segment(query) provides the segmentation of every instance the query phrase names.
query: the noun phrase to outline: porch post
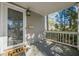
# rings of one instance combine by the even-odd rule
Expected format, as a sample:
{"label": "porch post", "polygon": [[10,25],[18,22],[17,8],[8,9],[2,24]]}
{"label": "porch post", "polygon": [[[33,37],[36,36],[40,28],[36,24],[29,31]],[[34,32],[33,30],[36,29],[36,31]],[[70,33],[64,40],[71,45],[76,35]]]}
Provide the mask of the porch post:
{"label": "porch post", "polygon": [[77,47],[79,51],[79,3],[77,4],[78,8],[78,18],[77,22],[78,26],[78,30],[77,41]]}
{"label": "porch post", "polygon": [[48,29],[48,16],[45,16],[45,31],[49,30]]}
{"label": "porch post", "polygon": [[45,16],[44,19],[44,27],[45,27],[43,35],[44,35],[43,39],[46,39],[46,32],[44,32],[48,30],[48,16]]}

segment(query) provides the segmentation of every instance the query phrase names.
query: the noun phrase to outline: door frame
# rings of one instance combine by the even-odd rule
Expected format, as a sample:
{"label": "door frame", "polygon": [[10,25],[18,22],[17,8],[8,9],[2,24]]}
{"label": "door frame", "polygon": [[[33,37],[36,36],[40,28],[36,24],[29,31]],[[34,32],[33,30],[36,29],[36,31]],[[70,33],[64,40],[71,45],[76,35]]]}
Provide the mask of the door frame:
{"label": "door frame", "polygon": [[[4,48],[1,50],[4,50],[15,47],[21,45],[25,44],[26,42],[26,26],[27,22],[26,15],[26,9],[24,9],[15,5],[14,5],[10,3],[3,2],[1,3],[2,11],[0,12],[3,12],[2,19],[3,17],[2,23],[3,21],[3,36],[5,36],[5,38],[3,38],[3,47],[0,48]],[[7,42],[8,43],[7,39],[8,41],[8,8],[18,11],[23,13],[23,42],[15,45],[9,46],[8,46]],[[5,43],[5,44],[4,45],[4,43]]]}

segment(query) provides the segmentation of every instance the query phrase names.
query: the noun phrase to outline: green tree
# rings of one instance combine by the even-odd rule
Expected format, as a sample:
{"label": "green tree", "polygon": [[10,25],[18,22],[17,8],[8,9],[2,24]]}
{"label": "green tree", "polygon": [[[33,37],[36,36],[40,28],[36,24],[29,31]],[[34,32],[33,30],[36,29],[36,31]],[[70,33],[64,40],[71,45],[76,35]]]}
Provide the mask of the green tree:
{"label": "green tree", "polygon": [[77,31],[77,25],[78,13],[75,11],[71,9],[67,9],[66,12],[68,14],[69,18],[69,25],[70,23],[69,27],[70,25],[70,30],[73,31]]}

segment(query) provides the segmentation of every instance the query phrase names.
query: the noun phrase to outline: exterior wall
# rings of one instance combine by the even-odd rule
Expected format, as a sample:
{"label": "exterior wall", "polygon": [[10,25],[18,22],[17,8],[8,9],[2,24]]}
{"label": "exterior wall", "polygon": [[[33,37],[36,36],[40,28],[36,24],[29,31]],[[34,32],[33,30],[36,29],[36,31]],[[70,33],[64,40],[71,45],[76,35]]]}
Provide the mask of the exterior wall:
{"label": "exterior wall", "polygon": [[2,37],[3,34],[2,33],[2,26],[1,15],[1,2],[0,5],[0,53],[1,51],[2,39],[3,35]]}
{"label": "exterior wall", "polygon": [[[4,13],[3,10],[4,12],[3,5],[4,4],[0,3],[0,52],[2,52],[4,50],[2,49],[6,47],[4,47],[6,43],[6,38],[7,38],[5,30],[6,30],[6,27],[3,26],[6,25],[5,21],[6,23],[5,19],[4,21],[5,15],[2,14]],[[4,44],[3,42],[4,40]],[[3,32],[4,32],[4,33],[3,34]]]}
{"label": "exterior wall", "polygon": [[40,38],[41,40],[41,34],[43,34],[45,26],[44,28],[44,16],[42,16],[34,12],[31,12],[31,16],[28,16],[27,19],[27,34],[33,35],[31,37],[33,38],[29,39],[26,40],[35,40],[35,42],[39,41]]}
{"label": "exterior wall", "polygon": [[[6,6],[12,7],[10,6],[12,5],[8,6],[10,5],[5,5],[4,3],[0,3],[0,52],[4,52],[2,51],[8,48],[7,45],[8,41],[7,43],[7,36],[8,38],[7,33],[8,35],[7,30],[7,7]],[[26,12],[25,14],[26,10],[20,8],[13,5],[12,4],[13,7],[11,8],[15,8],[15,9],[23,12],[23,21],[24,19],[23,23],[24,21],[23,27],[24,31],[23,33],[25,33],[25,29],[24,28],[26,28],[26,16],[25,18]],[[23,39],[25,39],[25,36],[23,36]],[[6,4],[8,4],[7,2]],[[11,47],[13,47],[12,45]],[[25,25],[25,26],[24,27],[24,25]]]}
{"label": "exterior wall", "polygon": [[1,5],[2,6],[0,2],[0,53],[2,51],[3,47],[3,38],[4,40],[3,31],[3,21],[2,17],[4,16],[1,15],[3,14],[2,9]]}
{"label": "exterior wall", "polygon": [[[28,28],[26,28],[27,35],[28,33],[33,34],[34,34],[34,37],[33,38],[36,42],[39,41],[40,38],[41,40],[40,35],[43,34],[44,30],[44,16],[42,16],[36,13],[32,12],[31,11],[31,16],[28,16],[27,19],[28,19],[26,24],[25,25],[27,24],[27,27],[30,27]],[[6,28],[7,30],[7,24],[6,26],[7,20],[5,18],[7,17],[6,14],[4,16],[5,11],[6,12],[4,8],[2,8],[4,6],[2,5],[1,4],[3,3],[0,3],[0,48],[0,52],[3,52],[4,49],[8,47],[6,47],[7,43],[6,44],[7,40],[7,34],[6,30],[7,32]],[[4,11],[4,12],[3,13],[3,11]],[[25,23],[25,22],[24,21],[24,23]],[[25,34],[24,33],[24,35],[25,35]],[[1,7],[1,6],[2,6],[2,7]]]}
{"label": "exterior wall", "polygon": [[1,15],[1,2],[0,4],[0,36],[2,36],[2,26]]}
{"label": "exterior wall", "polygon": [[4,13],[5,13],[5,11],[3,7],[4,7],[2,2],[1,4],[0,2],[0,35],[2,36],[6,36],[7,33],[5,32],[7,27],[6,28],[7,25],[6,24],[7,20],[4,20],[6,16]]}
{"label": "exterior wall", "polygon": [[[1,26],[1,2],[0,4],[0,28]],[[0,37],[1,35],[1,28],[0,30]]]}
{"label": "exterior wall", "polygon": [[[0,28],[1,26],[1,2],[0,4]],[[0,30],[0,47],[1,47],[1,28]],[[0,48],[0,52],[1,52],[1,48]]]}

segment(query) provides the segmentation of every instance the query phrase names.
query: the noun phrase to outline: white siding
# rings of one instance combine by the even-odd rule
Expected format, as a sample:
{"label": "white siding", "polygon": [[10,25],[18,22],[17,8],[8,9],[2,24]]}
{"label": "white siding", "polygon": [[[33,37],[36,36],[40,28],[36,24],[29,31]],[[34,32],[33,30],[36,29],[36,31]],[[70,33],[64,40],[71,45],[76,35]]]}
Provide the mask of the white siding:
{"label": "white siding", "polygon": [[34,32],[35,36],[33,38],[36,42],[39,41],[40,38],[39,37],[40,34],[43,34],[45,26],[44,28],[44,16],[42,16],[34,12],[31,12],[31,16],[28,16],[27,19],[27,27],[28,27],[28,25],[32,27],[32,28],[27,28],[27,32],[28,34],[29,32],[33,34]]}
{"label": "white siding", "polygon": [[3,45],[2,47],[3,43],[3,36],[4,38],[3,33],[3,24],[2,19],[3,21],[2,17],[2,13],[4,12],[2,12],[1,3],[0,4],[0,53],[2,50]]}

